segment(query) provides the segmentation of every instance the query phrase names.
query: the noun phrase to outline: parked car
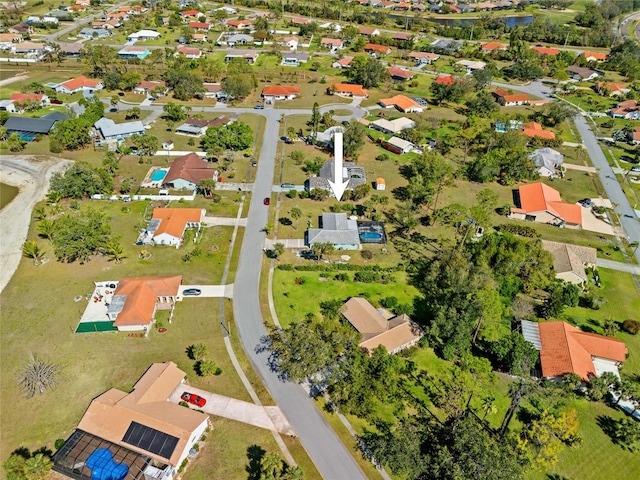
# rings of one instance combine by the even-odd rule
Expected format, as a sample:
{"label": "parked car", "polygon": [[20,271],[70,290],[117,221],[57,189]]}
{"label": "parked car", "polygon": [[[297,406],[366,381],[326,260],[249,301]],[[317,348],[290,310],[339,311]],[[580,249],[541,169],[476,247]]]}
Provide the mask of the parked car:
{"label": "parked car", "polygon": [[196,288],[188,288],[190,289],[186,289],[182,292],[183,296],[197,296],[201,294],[201,290]]}
{"label": "parked car", "polygon": [[630,171],[636,173],[640,173],[640,166],[635,166],[631,167]]}
{"label": "parked car", "polygon": [[190,392],[185,392],[181,395],[181,399],[186,402],[195,405],[199,407],[203,407],[206,403],[206,399],[203,398],[195,394],[189,393]]}
{"label": "parked car", "polygon": [[264,198],[264,202],[263,200],[264,205],[270,205],[270,197],[268,197]]}
{"label": "parked car", "polygon": [[254,109],[264,109],[264,106],[259,104],[257,105],[256,106],[255,104]]}
{"label": "parked car", "polygon": [[281,188],[287,189],[291,189],[295,187],[294,184],[290,183],[283,183],[282,185],[281,183]]}
{"label": "parked car", "polygon": [[582,206],[586,208],[590,208],[596,205],[595,204],[590,198],[586,198],[578,201],[578,203]]}

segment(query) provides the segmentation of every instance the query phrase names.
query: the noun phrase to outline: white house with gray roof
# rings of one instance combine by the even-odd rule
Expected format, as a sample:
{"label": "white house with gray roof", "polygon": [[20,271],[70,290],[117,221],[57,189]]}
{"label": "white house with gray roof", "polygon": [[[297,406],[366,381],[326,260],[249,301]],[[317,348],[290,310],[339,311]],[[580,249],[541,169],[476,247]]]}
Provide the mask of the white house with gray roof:
{"label": "white house with gray roof", "polygon": [[114,141],[121,142],[126,138],[136,134],[142,135],[145,131],[143,123],[140,121],[126,122],[117,124],[112,120],[103,117],[94,124],[94,128],[98,134],[96,140],[98,144],[111,142]]}
{"label": "white house with gray roof", "polygon": [[[366,183],[366,174],[364,168],[355,164],[354,162],[347,162],[343,162],[342,177],[343,182],[348,180],[348,184],[345,190],[353,190],[358,186]],[[329,180],[334,181],[334,160],[332,159],[326,162],[320,169],[318,176],[310,177],[309,180],[309,190],[320,188],[330,191],[332,191],[329,184]]]}
{"label": "white house with gray roof", "polygon": [[352,219],[347,217],[346,213],[322,213],[322,223],[321,228],[312,228],[308,230],[307,237],[307,243],[311,248],[314,244],[325,243],[329,243],[333,244],[336,250],[359,250],[361,247],[356,218]]}

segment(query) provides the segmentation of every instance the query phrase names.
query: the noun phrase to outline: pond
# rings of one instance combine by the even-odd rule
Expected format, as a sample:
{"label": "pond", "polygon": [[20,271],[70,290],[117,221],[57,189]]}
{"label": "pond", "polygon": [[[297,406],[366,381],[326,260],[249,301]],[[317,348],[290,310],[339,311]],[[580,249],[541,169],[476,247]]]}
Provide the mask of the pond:
{"label": "pond", "polygon": [[[446,26],[470,26],[475,22],[480,20],[480,18],[433,18],[427,17],[426,20],[431,22]],[[512,28],[518,26],[522,26],[530,24],[534,21],[534,15],[525,15],[523,16],[510,16],[500,17],[500,20],[504,22],[508,28]]]}
{"label": "pond", "polygon": [[0,184],[0,209],[4,208],[8,204],[15,198],[19,191],[17,187],[1,183]]}

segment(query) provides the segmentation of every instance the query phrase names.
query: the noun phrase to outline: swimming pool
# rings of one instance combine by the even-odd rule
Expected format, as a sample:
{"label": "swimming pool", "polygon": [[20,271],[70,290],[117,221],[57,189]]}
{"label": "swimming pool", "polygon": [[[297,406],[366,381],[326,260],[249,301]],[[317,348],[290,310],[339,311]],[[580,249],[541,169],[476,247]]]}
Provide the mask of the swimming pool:
{"label": "swimming pool", "polygon": [[165,177],[168,171],[164,170],[155,170],[151,175],[151,180],[155,182],[157,182],[162,181]]}
{"label": "swimming pool", "polygon": [[364,240],[378,240],[382,239],[382,234],[375,232],[365,232],[360,234],[360,238]]}

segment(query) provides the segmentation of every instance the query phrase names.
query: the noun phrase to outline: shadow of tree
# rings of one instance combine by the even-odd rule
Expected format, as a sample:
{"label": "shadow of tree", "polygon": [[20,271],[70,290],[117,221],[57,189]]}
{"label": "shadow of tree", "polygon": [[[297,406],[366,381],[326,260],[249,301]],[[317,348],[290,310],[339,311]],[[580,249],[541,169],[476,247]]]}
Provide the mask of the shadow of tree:
{"label": "shadow of tree", "polygon": [[566,477],[564,477],[558,474],[547,474],[547,476],[546,476],[548,480],[570,480]]}
{"label": "shadow of tree", "polygon": [[247,480],[259,480],[261,476],[261,461],[264,456],[266,452],[263,448],[259,446],[254,444],[247,448],[247,457],[249,461],[246,467],[246,470],[249,475]]}
{"label": "shadow of tree", "polygon": [[619,443],[615,436],[616,430],[616,421],[612,417],[604,415],[599,415],[596,419],[598,425],[602,430],[611,440],[615,444]]}

